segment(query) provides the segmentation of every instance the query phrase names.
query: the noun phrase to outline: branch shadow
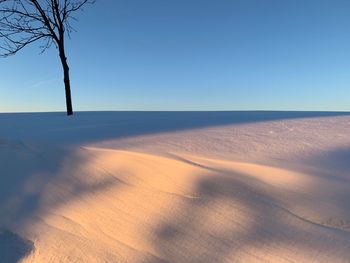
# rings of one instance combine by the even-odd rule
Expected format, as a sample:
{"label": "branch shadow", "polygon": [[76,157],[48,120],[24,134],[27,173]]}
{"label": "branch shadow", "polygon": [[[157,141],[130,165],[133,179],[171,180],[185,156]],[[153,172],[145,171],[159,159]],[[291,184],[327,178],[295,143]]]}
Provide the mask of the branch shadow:
{"label": "branch shadow", "polygon": [[[20,252],[11,254],[23,258],[35,248],[11,231],[13,225],[25,228],[33,217],[43,214],[42,203],[49,185],[57,180],[70,186],[70,194],[63,196],[58,192],[56,197],[45,202],[52,209],[89,193],[101,191],[118,183],[112,179],[90,184],[71,176],[76,167],[88,160],[88,156],[82,156],[67,148],[58,148],[49,145],[41,146],[37,152],[35,146],[25,145],[19,141],[46,141],[71,145],[136,135],[168,131],[273,120],[315,117],[350,116],[350,113],[290,112],[163,112],[125,112],[95,113],[82,112],[77,115],[77,122],[58,113],[26,114],[0,114],[0,138],[13,138],[15,142],[0,141],[0,228],[8,229],[0,235],[0,246],[11,245]],[[290,251],[306,253],[310,259],[322,251],[323,262],[330,262],[335,253],[342,251],[342,255],[349,257],[350,237],[348,233],[340,230],[315,224],[293,214],[285,208],[282,203],[262,187],[260,182],[250,180],[249,184],[238,179],[243,175],[202,167],[208,169],[208,175],[199,176],[196,194],[199,198],[192,200],[184,200],[179,207],[174,208],[174,214],[156,229],[152,241],[160,257],[169,262],[225,262],[229,259],[245,262],[246,257],[252,260],[255,255],[252,250],[264,250],[267,258],[259,258],[255,260],[269,260],[272,252],[266,248],[269,244],[282,251],[282,245],[286,245]],[[350,155],[349,149],[339,149],[332,152],[321,162],[324,168],[350,170],[348,162]],[[349,195],[338,196],[344,205],[344,209],[348,209],[347,202]],[[327,251],[321,250],[328,246]],[[287,260],[281,257],[279,261]],[[314,159],[320,160],[321,156]]]}
{"label": "branch shadow", "polygon": [[[198,175],[200,179],[197,184],[196,193],[197,199],[185,200],[177,207],[173,209],[173,213],[166,219],[158,223],[151,240],[155,250],[162,262],[173,262],[203,263],[216,262],[306,262],[332,262],[335,258],[341,262],[345,262],[350,256],[350,233],[342,230],[318,224],[292,212],[278,199],[278,195],[260,181],[238,173],[229,173],[225,171],[216,171],[212,169],[206,174]],[[148,261],[152,263],[156,261]]]}
{"label": "branch shadow", "polygon": [[350,159],[350,147],[340,147],[321,151],[317,154],[302,160],[304,165],[295,169],[297,172],[301,172],[307,174],[312,174],[317,180],[312,191],[310,189],[310,194],[317,196],[321,196],[324,203],[327,202],[333,204],[327,209],[330,210],[330,214],[328,218],[323,219],[323,224],[329,226],[350,231],[350,165],[349,161]]}
{"label": "branch shadow", "polygon": [[308,165],[315,167],[333,177],[336,174],[342,174],[343,179],[350,180],[350,147],[339,147],[335,149],[329,149],[319,153],[317,156],[313,156],[306,161]]}

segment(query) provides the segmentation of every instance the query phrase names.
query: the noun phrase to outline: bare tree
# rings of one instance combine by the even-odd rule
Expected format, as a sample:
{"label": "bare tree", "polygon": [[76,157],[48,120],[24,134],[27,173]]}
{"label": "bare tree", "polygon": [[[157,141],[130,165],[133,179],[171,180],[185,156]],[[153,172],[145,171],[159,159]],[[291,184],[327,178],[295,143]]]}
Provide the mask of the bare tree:
{"label": "bare tree", "polygon": [[73,115],[69,72],[69,68],[65,51],[65,36],[69,36],[75,30],[71,25],[70,20],[75,20],[74,15],[76,11],[81,10],[84,5],[95,2],[95,0],[0,0],[0,56],[5,57],[15,54],[28,45],[39,40],[43,41],[41,47],[43,52],[53,45],[58,49],[60,60],[62,64],[64,76],[65,93],[66,97],[67,115]]}

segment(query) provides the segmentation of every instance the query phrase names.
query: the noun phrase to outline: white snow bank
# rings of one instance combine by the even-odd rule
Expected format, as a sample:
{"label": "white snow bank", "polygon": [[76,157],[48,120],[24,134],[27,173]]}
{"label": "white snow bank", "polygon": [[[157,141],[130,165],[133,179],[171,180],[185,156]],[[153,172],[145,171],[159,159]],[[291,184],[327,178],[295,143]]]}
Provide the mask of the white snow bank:
{"label": "white snow bank", "polygon": [[69,118],[60,113],[36,114],[0,114],[0,253],[7,262],[20,260],[26,262],[233,262],[347,262],[350,257],[350,135],[350,115],[345,113],[261,112],[85,112]]}

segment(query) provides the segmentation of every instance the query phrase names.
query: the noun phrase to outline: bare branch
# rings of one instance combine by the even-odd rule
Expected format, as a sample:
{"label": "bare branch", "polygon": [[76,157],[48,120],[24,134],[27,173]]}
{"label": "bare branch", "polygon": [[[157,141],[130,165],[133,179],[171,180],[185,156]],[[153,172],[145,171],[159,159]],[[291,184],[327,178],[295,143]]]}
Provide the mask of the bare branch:
{"label": "bare branch", "polygon": [[41,53],[49,48],[53,45],[58,49],[63,71],[66,99],[67,115],[73,115],[73,111],[71,95],[69,68],[65,51],[65,33],[69,36],[74,29],[70,24],[70,20],[75,20],[73,13],[81,9],[86,4],[96,2],[93,0],[0,0],[0,57],[6,57],[15,54],[32,43],[38,41],[42,41],[41,49]]}
{"label": "bare branch", "polygon": [[15,54],[26,46],[36,41],[41,40],[44,42],[41,46],[42,53],[54,43],[56,47],[63,46],[65,33],[69,36],[74,30],[69,21],[74,20],[73,13],[82,9],[85,4],[91,4],[95,2],[94,0],[7,0],[0,0],[0,56],[7,56]]}

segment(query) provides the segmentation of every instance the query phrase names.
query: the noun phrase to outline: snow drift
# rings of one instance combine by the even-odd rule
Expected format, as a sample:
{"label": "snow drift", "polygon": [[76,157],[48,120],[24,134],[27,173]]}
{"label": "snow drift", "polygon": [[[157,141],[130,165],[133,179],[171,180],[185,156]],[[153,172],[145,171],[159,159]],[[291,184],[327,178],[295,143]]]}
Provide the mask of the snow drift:
{"label": "snow drift", "polygon": [[299,112],[83,112],[70,119],[59,113],[0,114],[0,253],[5,262],[247,262],[347,262],[350,257],[350,129],[350,113]]}

